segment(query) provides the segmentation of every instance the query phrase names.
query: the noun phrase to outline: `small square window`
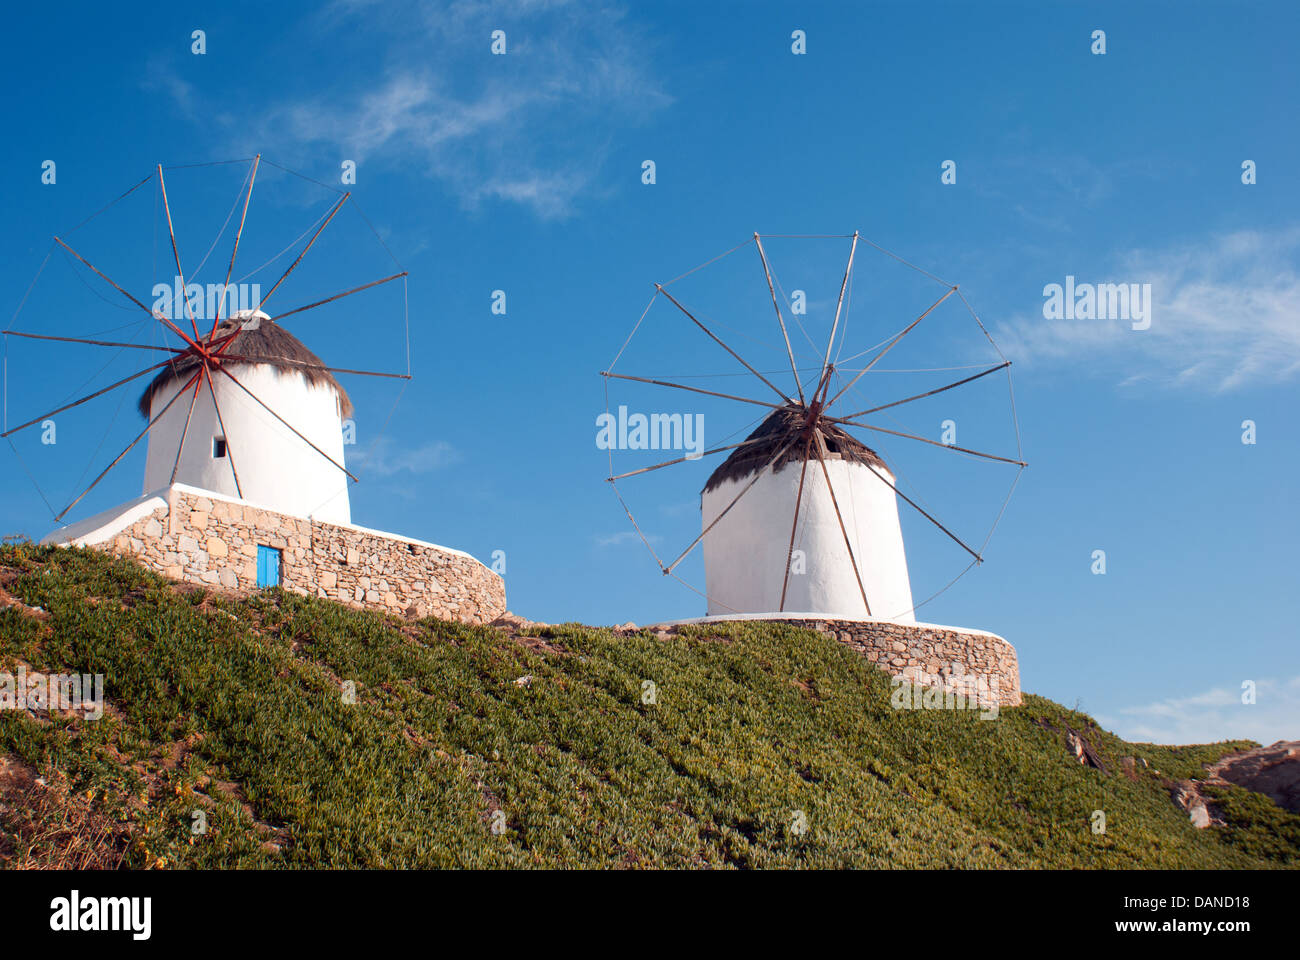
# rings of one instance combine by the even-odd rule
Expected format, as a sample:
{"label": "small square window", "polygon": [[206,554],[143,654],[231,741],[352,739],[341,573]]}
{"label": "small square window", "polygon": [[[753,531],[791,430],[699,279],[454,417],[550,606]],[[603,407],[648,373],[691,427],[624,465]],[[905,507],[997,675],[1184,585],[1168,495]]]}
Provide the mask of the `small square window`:
{"label": "small square window", "polygon": [[227,456],[226,440],[221,437],[214,437],[212,444],[212,455],[213,459],[221,459]]}

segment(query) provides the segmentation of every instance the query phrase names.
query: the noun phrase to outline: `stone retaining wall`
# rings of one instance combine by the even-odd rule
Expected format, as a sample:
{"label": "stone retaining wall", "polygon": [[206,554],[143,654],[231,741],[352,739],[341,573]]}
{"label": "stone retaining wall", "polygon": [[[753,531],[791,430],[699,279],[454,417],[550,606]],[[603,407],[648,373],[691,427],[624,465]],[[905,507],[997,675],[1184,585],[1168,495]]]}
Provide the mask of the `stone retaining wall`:
{"label": "stone retaining wall", "polygon": [[333,599],[347,604],[413,617],[431,616],[475,624],[487,623],[506,610],[503,578],[469,556],[365,530],[298,518],[217,497],[206,497],[173,487],[166,492],[168,504],[139,519],[94,547],[130,557],[171,578],[237,589],[254,589],[257,584],[257,546],[263,545],[281,550],[281,586],[290,591]]}
{"label": "stone retaining wall", "polygon": [[804,619],[782,619],[785,623],[821,632],[850,647],[893,676],[905,676],[914,683],[956,691],[969,689],[972,676],[1001,706],[1019,706],[1021,702],[1017,654],[1011,644],[997,635],[922,624],[902,624],[883,621],[859,621]]}

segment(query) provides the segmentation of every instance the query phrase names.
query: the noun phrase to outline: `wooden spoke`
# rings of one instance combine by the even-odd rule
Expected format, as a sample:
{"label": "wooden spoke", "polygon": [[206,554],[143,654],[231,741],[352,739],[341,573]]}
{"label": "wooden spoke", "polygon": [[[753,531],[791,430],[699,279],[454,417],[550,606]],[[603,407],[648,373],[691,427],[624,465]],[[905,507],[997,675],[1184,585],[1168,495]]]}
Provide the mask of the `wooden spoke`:
{"label": "wooden spoke", "polygon": [[55,236],[53,240],[61,246],[141,309],[152,318],[154,315],[152,310],[93,265],[80,254],[59,237]]}
{"label": "wooden spoke", "polygon": [[823,365],[823,371],[830,366],[830,357],[838,328],[844,297],[852,267],[859,235],[856,230],[853,235],[849,257],[837,302],[833,325],[829,340]]}
{"label": "wooden spoke", "polygon": [[254,182],[261,157],[260,153],[254,157],[249,175],[248,188],[241,214],[241,219],[237,231],[225,281],[223,287],[221,300],[213,318],[213,325],[209,335],[209,341],[214,337],[225,306],[226,298],[247,213]]}
{"label": "wooden spoke", "polygon": [[916,395],[865,410],[844,415],[846,419],[859,417],[938,394],[981,378],[1010,366],[1011,361],[1006,361],[977,374],[944,386]]}
{"label": "wooden spoke", "polygon": [[1024,467],[1028,464],[1023,461],[991,454],[984,453],[951,444],[946,444],[915,435],[858,422],[853,420],[828,416],[823,418],[830,422],[839,423],[919,441],[942,448],[991,460],[1015,464]]}
{"label": "wooden spoke", "polygon": [[792,561],[792,555],[800,512],[811,442],[811,435],[806,445],[801,470],[798,490],[788,547],[786,553],[785,569],[779,611],[784,612],[785,603]]}
{"label": "wooden spoke", "polygon": [[210,341],[207,345],[211,356],[216,357],[220,357],[242,331],[242,328],[236,328],[231,332],[223,336]]}
{"label": "wooden spoke", "polygon": [[717,397],[763,406],[772,409],[782,409],[782,405],[737,396],[674,383],[670,382],[603,371],[601,375],[608,378],[614,378],[675,388]]}
{"label": "wooden spoke", "polygon": [[[763,475],[763,470],[756,471],[753,477],[728,505],[676,559],[668,566],[663,569],[664,574],[668,574],[702,541],[704,537],[735,505],[743,495],[751,489]],[[793,446],[795,441],[791,441],[772,458],[772,462],[778,462],[783,455]]]}
{"label": "wooden spoke", "polygon": [[157,172],[170,239],[186,310],[192,325],[194,338],[196,342],[199,338],[196,320],[189,300],[173,226],[161,163],[157,167]]}
{"label": "wooden spoke", "polygon": [[350,196],[350,192],[346,192],[331,210],[325,220],[316,231],[298,256],[289,266],[275,283],[267,294],[261,298],[261,304],[264,305],[288,276],[297,266],[322,232]]}
{"label": "wooden spoke", "polygon": [[982,557],[934,517],[921,507],[878,472],[874,466],[866,464],[867,468],[879,479],[891,487],[895,494],[911,506],[971,555],[976,561],[982,563]]}
{"label": "wooden spoke", "polygon": [[658,283],[655,287],[676,306],[709,337],[721,346],[760,380],[780,396],[788,404],[793,404],[793,400],[771,382],[714,334]]}
{"label": "wooden spoke", "polygon": [[0,434],[0,438],[8,437],[12,434],[42,421],[57,414],[86,402],[155,370],[173,363],[173,359],[169,358],[79,399],[69,403],[8,430]]}
{"label": "wooden spoke", "polygon": [[830,406],[868,372],[872,369],[877,362],[898,342],[928,315],[950,296],[957,291],[957,287],[953,286],[949,290],[903,330],[892,338],[878,354],[825,405]]}
{"label": "wooden spoke", "polygon": [[[175,484],[183,451],[196,401],[203,384],[202,376],[194,382],[194,389],[192,393],[185,423],[183,429],[169,482]],[[206,364],[201,369],[206,371]]]}
{"label": "wooden spoke", "polygon": [[809,408],[815,416],[821,416],[825,406],[824,399],[829,389],[834,370],[834,366],[826,366],[822,370],[818,383],[812,394],[812,398]]}
{"label": "wooden spoke", "polygon": [[54,518],[57,522],[79,503],[138,443],[186,390],[190,387],[199,375],[197,370],[187,382],[149,422],[137,436],[95,479],[86,489]]}
{"label": "wooden spoke", "polygon": [[775,293],[773,280],[759,234],[755,232],[754,239],[761,261],[778,321],[782,332],[796,386],[801,404],[806,401],[803,392],[787,329],[784,322]]}
{"label": "wooden spoke", "polygon": [[205,365],[203,369],[205,379],[207,383],[222,434],[226,441],[226,455],[230,463],[238,497],[242,499],[242,491],[235,464],[230,436],[226,431],[223,418],[212,380],[210,369]]}
{"label": "wooden spoke", "polygon": [[[313,370],[335,373],[362,375],[409,380],[413,377],[408,374],[392,373],[333,367],[285,358],[276,357],[273,362],[277,365],[288,365]],[[222,360],[231,360],[244,361],[250,363],[265,363],[267,358],[263,358],[218,352],[213,355]]]}
{"label": "wooden spoke", "polygon": [[757,438],[726,446],[719,447],[704,451],[696,457],[683,457],[660,463],[606,478],[608,483],[629,477],[656,470],[690,460],[697,460],[710,455],[751,445],[761,442],[764,438]]}
{"label": "wooden spoke", "polygon": [[158,346],[91,339],[36,334],[12,330],[5,330],[0,332],[7,336],[13,336],[32,339],[66,342],[100,346],[113,347],[178,354],[186,352],[186,349],[162,346]]}
{"label": "wooden spoke", "polygon": [[814,430],[816,455],[828,486],[832,503],[844,540],[865,607],[867,616],[872,616],[871,610],[849,536],[843,520],[833,488],[831,478],[822,451],[824,441],[820,430]]}
{"label": "wooden spoke", "polygon": [[193,339],[167,318],[151,310],[135,297],[106,275],[87,260],[60,238],[56,236],[54,240],[99,276],[143,310],[152,318],[159,320],[184,340],[192,347],[201,352],[197,339]]}
{"label": "wooden spoke", "polygon": [[246,387],[227,369],[223,366],[218,365],[216,369],[232,380],[236,385],[281,423],[328,461],[342,471],[355,482],[359,481],[357,477],[323,451],[254,394]]}
{"label": "wooden spoke", "polygon": [[325,299],[279,314],[271,319],[277,322],[286,317],[312,309],[361,291],[401,278],[408,276],[408,272],[404,271],[351,289],[334,295]]}

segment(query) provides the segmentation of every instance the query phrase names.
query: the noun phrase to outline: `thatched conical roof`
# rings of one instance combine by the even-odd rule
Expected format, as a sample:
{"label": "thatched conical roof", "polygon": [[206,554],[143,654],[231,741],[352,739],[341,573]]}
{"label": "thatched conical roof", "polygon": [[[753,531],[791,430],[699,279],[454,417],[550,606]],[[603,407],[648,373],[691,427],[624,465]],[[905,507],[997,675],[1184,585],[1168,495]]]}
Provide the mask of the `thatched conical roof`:
{"label": "thatched conical roof", "polygon": [[[742,480],[772,464],[776,470],[788,463],[801,461],[807,442],[799,442],[808,415],[801,407],[788,405],[772,412],[745,441],[758,441],[736,449],[710,476],[704,488],[705,493],[730,480]],[[879,455],[835,424],[823,420],[818,424],[830,457],[888,469]],[[781,452],[789,444],[789,450]],[[815,462],[815,454],[809,457]]]}
{"label": "thatched conical roof", "polygon": [[[223,351],[224,355],[254,358],[250,360],[226,361],[232,365],[244,362],[273,365],[281,371],[298,373],[313,385],[328,385],[338,393],[341,416],[345,418],[352,414],[353,408],[347,393],[330,372],[324,369],[324,363],[296,337],[270,319],[259,317],[260,323],[255,327],[246,326],[246,318],[238,317],[220,322],[212,339],[219,342],[237,329],[234,340]],[[139,399],[138,410],[146,419],[150,418],[153,395],[175,381],[187,379],[199,362],[193,352],[181,353],[151,381]],[[210,339],[203,333],[199,342],[206,344]]]}

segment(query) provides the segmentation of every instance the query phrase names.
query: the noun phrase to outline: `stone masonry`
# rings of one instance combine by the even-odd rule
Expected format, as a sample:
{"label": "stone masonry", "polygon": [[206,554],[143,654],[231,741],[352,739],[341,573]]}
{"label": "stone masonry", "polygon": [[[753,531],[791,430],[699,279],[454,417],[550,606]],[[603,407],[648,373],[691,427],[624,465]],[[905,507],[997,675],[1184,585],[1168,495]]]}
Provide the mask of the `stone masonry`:
{"label": "stone masonry", "polygon": [[945,689],[962,689],[962,677],[973,677],[983,681],[1001,706],[1019,706],[1021,702],[1017,654],[1011,644],[997,635],[922,624],[904,624],[881,621],[791,619],[779,621],[824,633],[853,649],[892,675],[907,677],[913,682]]}
{"label": "stone masonry", "polygon": [[217,497],[208,497],[173,487],[167,491],[168,505],[138,520],[94,547],[132,558],[167,577],[232,589],[256,588],[258,545],[281,550],[281,587],[294,592],[333,599],[354,606],[412,617],[430,616],[474,624],[488,623],[506,610],[503,578],[470,556],[375,532],[294,517]]}

